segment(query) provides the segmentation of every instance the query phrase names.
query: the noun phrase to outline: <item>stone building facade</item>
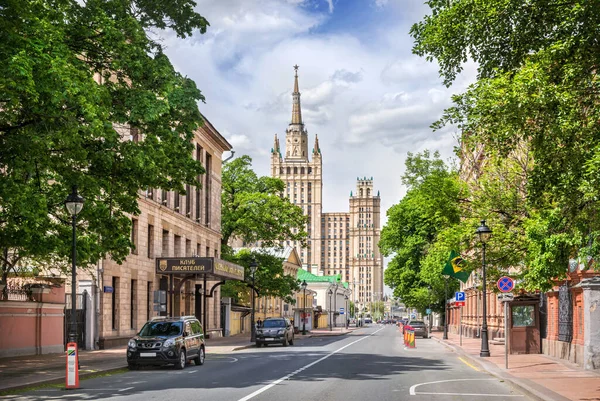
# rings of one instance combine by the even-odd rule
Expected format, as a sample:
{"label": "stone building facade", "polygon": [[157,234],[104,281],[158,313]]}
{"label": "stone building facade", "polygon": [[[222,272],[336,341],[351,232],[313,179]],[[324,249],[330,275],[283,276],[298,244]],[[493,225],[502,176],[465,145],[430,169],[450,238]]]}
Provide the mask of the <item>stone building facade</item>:
{"label": "stone building facade", "polygon": [[317,135],[311,150],[308,146],[309,138],[302,117],[298,76],[298,66],[295,66],[294,86],[292,96],[292,119],[286,131],[285,150],[281,146],[276,134],[271,152],[271,175],[284,181],[286,185],[284,194],[290,201],[300,207],[309,218],[306,229],[308,234],[307,247],[302,249],[301,244],[288,241],[287,245],[295,247],[302,261],[302,268],[315,275],[340,275],[345,282],[352,283],[355,290],[352,296],[354,302],[364,305],[369,302],[381,300],[383,296],[383,258],[377,246],[380,238],[380,196],[373,193],[373,178],[362,178],[357,179],[356,196],[351,193],[349,201],[349,212],[323,212],[322,192],[323,188],[322,169],[322,155]]}
{"label": "stone building facade", "polygon": [[[141,214],[132,217],[131,239],[135,247],[132,253],[120,265],[109,259],[101,261],[94,278],[98,289],[97,299],[96,346],[102,348],[125,344],[131,336],[138,332],[147,320],[160,314],[154,307],[154,292],[158,290],[167,291],[167,311],[161,313],[175,316],[186,315],[196,315],[200,320],[208,323],[205,329],[208,335],[221,335],[220,290],[216,289],[213,297],[207,299],[207,315],[205,321],[200,306],[202,301],[200,297],[202,281],[187,280],[178,292],[180,278],[174,277],[172,289],[167,276],[156,273],[155,258],[160,257],[196,256],[219,257],[221,248],[221,161],[223,153],[233,148],[208,120],[204,118],[204,124],[195,133],[193,158],[202,162],[206,172],[199,177],[202,187],[187,186],[185,195],[177,192],[151,189],[141,192],[138,203]],[[79,293],[86,280],[84,276],[79,284]],[[208,281],[207,288],[211,288],[216,282]],[[131,140],[139,140],[132,135]]]}

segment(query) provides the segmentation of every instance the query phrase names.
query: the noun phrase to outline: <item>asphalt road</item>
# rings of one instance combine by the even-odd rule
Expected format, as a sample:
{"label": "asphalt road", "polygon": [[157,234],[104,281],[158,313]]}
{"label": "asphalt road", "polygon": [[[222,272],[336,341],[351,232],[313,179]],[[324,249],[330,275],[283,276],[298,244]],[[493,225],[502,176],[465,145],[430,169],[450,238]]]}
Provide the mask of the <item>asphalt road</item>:
{"label": "asphalt road", "polygon": [[344,336],[334,337],[320,337],[304,339],[289,347],[273,346],[257,349],[253,348],[226,355],[211,355],[208,349],[205,366],[188,365],[184,370],[178,371],[168,368],[151,368],[82,381],[79,390],[43,389],[12,397],[21,400],[90,400],[103,399],[147,401],[151,400],[264,401],[340,401],[363,400],[390,401],[405,400],[530,400],[526,396],[490,375],[480,371],[433,339],[416,339],[417,349],[404,349],[398,327],[373,325]]}

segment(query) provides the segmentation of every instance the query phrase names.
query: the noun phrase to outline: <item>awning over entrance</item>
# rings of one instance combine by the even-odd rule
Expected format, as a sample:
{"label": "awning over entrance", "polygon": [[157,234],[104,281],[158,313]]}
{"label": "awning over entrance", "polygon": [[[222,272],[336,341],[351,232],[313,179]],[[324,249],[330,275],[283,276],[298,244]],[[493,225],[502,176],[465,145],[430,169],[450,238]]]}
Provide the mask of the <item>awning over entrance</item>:
{"label": "awning over entrance", "polygon": [[170,257],[168,258],[156,258],[156,273],[170,275],[190,275],[197,274],[208,280],[228,280],[226,279],[244,280],[244,267],[227,261],[212,257]]}

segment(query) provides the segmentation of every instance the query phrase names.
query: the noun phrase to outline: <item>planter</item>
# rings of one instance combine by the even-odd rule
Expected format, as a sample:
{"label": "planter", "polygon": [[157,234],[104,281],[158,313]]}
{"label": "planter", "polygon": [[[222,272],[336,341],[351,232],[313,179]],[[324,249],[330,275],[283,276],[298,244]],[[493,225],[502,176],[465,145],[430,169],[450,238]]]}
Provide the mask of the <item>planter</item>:
{"label": "planter", "polygon": [[51,292],[51,288],[39,287],[33,287],[28,290],[33,294],[44,294],[49,293]]}

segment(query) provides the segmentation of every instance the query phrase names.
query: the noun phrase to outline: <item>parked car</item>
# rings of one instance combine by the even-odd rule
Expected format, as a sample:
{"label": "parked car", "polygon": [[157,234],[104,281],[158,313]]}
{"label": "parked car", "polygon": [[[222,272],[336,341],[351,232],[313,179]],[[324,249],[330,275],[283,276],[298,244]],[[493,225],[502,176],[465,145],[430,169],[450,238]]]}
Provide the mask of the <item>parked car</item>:
{"label": "parked car", "polygon": [[429,338],[429,334],[427,325],[422,321],[418,321],[414,320],[408,322],[408,326],[409,326],[414,330],[415,336],[420,336],[423,338]]}
{"label": "parked car", "polygon": [[368,317],[367,317],[364,319],[364,323],[367,324],[372,323],[372,318]]}
{"label": "parked car", "polygon": [[289,319],[285,318],[266,318],[263,322],[261,327],[257,329],[256,336],[256,347],[273,343],[280,343],[284,346],[293,345],[294,341],[294,329]]}
{"label": "parked car", "polygon": [[203,365],[205,358],[205,345],[203,327],[195,316],[184,316],[175,318],[163,317],[158,317],[146,322],[138,334],[128,341],[127,360],[129,369],[136,369],[142,365],[164,365],[173,364],[176,369],[184,369],[189,359],[194,361],[196,365]]}

